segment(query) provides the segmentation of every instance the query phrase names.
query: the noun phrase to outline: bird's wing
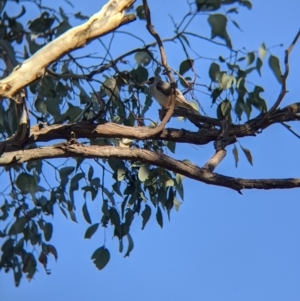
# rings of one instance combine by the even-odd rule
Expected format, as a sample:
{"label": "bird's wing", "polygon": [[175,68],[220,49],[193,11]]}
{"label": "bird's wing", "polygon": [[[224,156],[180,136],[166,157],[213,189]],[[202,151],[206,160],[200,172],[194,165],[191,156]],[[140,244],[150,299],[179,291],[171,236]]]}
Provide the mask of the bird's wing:
{"label": "bird's wing", "polygon": [[164,95],[169,96],[170,96],[172,91],[171,86],[169,83],[161,81],[162,82],[158,82],[156,86],[157,90],[164,94]]}

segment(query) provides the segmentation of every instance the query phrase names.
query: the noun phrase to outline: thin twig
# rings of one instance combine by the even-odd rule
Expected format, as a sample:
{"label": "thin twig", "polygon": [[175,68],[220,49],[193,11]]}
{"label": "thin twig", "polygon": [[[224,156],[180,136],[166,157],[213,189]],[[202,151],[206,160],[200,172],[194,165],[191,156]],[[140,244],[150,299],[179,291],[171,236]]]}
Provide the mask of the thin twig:
{"label": "thin twig", "polygon": [[276,110],[282,101],[284,97],[287,92],[286,87],[286,81],[289,74],[289,55],[294,47],[296,43],[299,38],[300,34],[300,30],[299,30],[293,41],[290,46],[285,52],[285,61],[284,59],[285,65],[285,72],[282,76],[282,81],[281,90],[279,95],[276,101],[261,121],[262,122],[271,114]]}
{"label": "thin twig", "polygon": [[168,112],[167,113],[158,127],[153,130],[153,134],[156,134],[161,132],[164,128],[167,123],[168,123],[174,112],[175,104],[176,100],[175,95],[176,87],[176,83],[172,74],[171,69],[168,64],[166,55],[161,38],[155,30],[151,22],[151,15],[147,0],[143,0],[143,4],[146,18],[146,26],[150,34],[154,37],[157,42],[160,52],[162,65],[164,66],[166,73],[170,80],[170,83],[173,89],[173,92],[171,97],[171,101]]}

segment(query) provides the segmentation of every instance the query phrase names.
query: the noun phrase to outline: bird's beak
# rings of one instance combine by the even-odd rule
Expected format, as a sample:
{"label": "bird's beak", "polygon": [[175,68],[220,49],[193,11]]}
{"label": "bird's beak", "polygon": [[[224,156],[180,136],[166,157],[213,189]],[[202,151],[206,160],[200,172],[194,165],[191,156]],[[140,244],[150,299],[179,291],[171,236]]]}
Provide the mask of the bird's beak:
{"label": "bird's beak", "polygon": [[145,81],[140,84],[141,86],[148,85],[151,83],[149,82],[151,81],[147,80]]}

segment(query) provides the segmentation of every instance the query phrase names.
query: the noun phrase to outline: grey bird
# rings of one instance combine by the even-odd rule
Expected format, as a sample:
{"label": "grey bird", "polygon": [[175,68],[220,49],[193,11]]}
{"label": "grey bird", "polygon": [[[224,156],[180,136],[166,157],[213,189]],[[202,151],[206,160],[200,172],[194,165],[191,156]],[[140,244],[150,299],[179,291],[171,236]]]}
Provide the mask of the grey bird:
{"label": "grey bird", "polygon": [[[170,83],[164,81],[159,77],[161,76],[156,76],[148,79],[144,84],[148,84],[150,93],[162,107],[166,107],[170,105],[171,101],[171,93],[172,91]],[[188,109],[193,110],[198,112],[193,106],[188,103],[181,92],[180,92],[177,88],[175,92],[176,94],[176,100],[175,107]]]}

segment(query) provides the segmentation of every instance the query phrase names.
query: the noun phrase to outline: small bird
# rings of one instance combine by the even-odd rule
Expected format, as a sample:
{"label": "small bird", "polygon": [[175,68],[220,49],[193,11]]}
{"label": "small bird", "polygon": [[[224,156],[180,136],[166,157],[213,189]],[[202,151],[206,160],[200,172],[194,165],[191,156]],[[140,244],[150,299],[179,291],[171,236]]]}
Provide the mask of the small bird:
{"label": "small bird", "polygon": [[[164,108],[170,105],[171,101],[171,97],[172,89],[170,83],[164,81],[159,77],[161,76],[156,76],[148,79],[144,84],[148,84],[150,93],[157,101]],[[181,92],[180,92],[177,88],[175,92],[176,94],[176,100],[175,107],[188,109],[193,110],[198,112],[193,106],[188,103]]]}

